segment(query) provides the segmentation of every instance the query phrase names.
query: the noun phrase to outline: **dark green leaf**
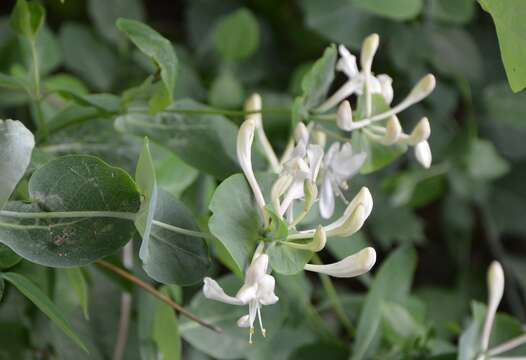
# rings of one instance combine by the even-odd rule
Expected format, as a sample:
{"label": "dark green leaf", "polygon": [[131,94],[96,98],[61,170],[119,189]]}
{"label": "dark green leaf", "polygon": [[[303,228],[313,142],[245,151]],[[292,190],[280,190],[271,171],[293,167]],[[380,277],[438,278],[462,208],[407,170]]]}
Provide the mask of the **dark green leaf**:
{"label": "dark green leaf", "polygon": [[258,46],[259,40],[259,29],[257,21],[253,14],[248,9],[242,8],[220,19],[214,31],[214,40],[216,48],[226,60],[233,61],[237,61],[242,60],[252,55]]}
{"label": "dark green leaf", "polygon": [[0,178],[0,210],[2,209],[20,180],[23,176],[30,162],[32,151],[35,143],[33,134],[19,121],[7,120],[0,120],[0,173],[2,174]]}
{"label": "dark green leaf", "polygon": [[353,3],[358,7],[377,15],[400,21],[405,20],[413,19],[421,12],[423,5],[423,0],[354,0]]}
{"label": "dark green leaf", "polygon": [[10,21],[11,27],[14,31],[20,34],[31,38],[35,36],[44,22],[45,14],[45,9],[38,3],[34,1],[28,2],[25,0],[18,0],[12,12]]}
{"label": "dark green leaf", "polygon": [[11,250],[11,249],[6,246],[2,244],[0,244],[0,270],[8,269],[8,268],[12,267],[20,262],[22,258]]}
{"label": "dark green leaf", "polygon": [[71,268],[65,268],[70,287],[73,288],[78,299],[78,301],[83,311],[84,317],[87,321],[89,319],[88,302],[88,288],[84,273],[80,267],[75,267]]}
{"label": "dark green leaf", "polygon": [[[225,178],[239,170],[236,151],[237,127],[223,116],[217,115],[163,112],[152,116],[137,114],[130,114],[118,117],[115,122],[115,126],[119,131],[138,135],[142,137],[147,136],[152,140],[174,151],[186,163],[200,170],[219,178]],[[207,107],[189,100],[176,102],[176,108],[199,112]]]}
{"label": "dark green leaf", "polygon": [[416,265],[416,253],[412,247],[402,246],[390,255],[388,259],[383,262],[366,297],[362,310],[358,324],[355,342],[353,348],[353,360],[368,358],[367,354],[372,350],[373,342],[378,333],[381,317],[381,313],[379,309],[383,301],[394,301],[402,304],[406,299],[410,289],[413,275]]}
{"label": "dark green leaf", "polygon": [[325,98],[334,78],[334,73],[337,56],[337,52],[335,46],[327,47],[322,57],[316,61],[304,76],[302,81],[303,103],[307,110],[311,109],[319,105]]}
{"label": "dark green leaf", "polygon": [[52,301],[48,298],[46,294],[44,293],[27,278],[19,274],[11,272],[6,273],[2,273],[1,276],[12,284],[23,294],[29,299],[44,313],[67,335],[80,347],[87,352],[87,349],[83,342],[73,330],[66,319]]}
{"label": "dark green leaf", "polygon": [[[124,212],[133,214],[139,209],[139,193],[133,180],[121,169],[112,167],[92,156],[65,156],[52,161],[35,171],[29,183],[29,193],[32,204],[9,203],[7,209],[24,213],[91,211]],[[7,245],[18,254],[31,261],[47,266],[63,267],[84,265],[111,254],[128,242],[135,235],[135,228],[131,219],[122,219],[103,217],[57,218],[43,219],[25,219],[0,216],[0,241]]]}
{"label": "dark green leaf", "polygon": [[[143,266],[147,274],[156,281],[169,284],[188,285],[193,284],[201,280],[206,274],[210,265],[206,243],[203,239],[173,232],[154,225],[151,232],[149,243],[149,256],[144,262]],[[155,220],[159,221],[188,230],[198,231],[199,229],[193,220],[191,215],[187,208],[171,195],[160,190],[157,198],[155,212]]]}
{"label": "dark green leaf", "polygon": [[432,17],[436,19],[452,23],[465,23],[469,21],[473,16],[475,8],[475,0],[435,0],[431,2],[431,8],[430,12]]}
{"label": "dark green leaf", "polygon": [[[174,310],[163,302],[157,301],[155,312],[152,337],[158,348],[162,359],[178,360],[181,359],[181,341],[178,328],[177,319]],[[160,290],[164,295],[169,296],[170,291],[167,287]]]}
{"label": "dark green leaf", "polygon": [[147,25],[135,20],[125,19],[120,18],[116,21],[118,29],[126,34],[129,38],[140,50],[154,61],[160,70],[160,74],[163,84],[155,94],[150,101],[150,111],[155,112],[160,111],[172,103],[173,92],[175,87],[177,72],[177,65],[178,61],[173,46],[169,41]]}

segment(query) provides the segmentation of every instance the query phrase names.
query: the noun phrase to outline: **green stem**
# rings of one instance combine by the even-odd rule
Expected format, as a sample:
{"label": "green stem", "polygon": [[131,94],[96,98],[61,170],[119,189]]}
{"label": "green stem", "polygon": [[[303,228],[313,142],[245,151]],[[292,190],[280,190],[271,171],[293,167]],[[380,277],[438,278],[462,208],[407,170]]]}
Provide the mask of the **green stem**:
{"label": "green stem", "polygon": [[190,230],[182,228],[168,224],[155,220],[154,219],[151,223],[155,225],[171,231],[190,236],[204,238],[211,239],[215,238],[210,234],[209,234],[197,231]]}
{"label": "green stem", "polygon": [[49,130],[46,122],[44,118],[41,106],[41,98],[40,81],[39,66],[38,53],[36,47],[36,43],[34,39],[29,39],[32,62],[32,66],[33,90],[33,112],[37,129],[38,134],[37,138],[46,140],[49,134]]}
{"label": "green stem", "polygon": [[[137,213],[106,211],[79,211],[47,212],[21,212],[2,210],[0,212],[0,216],[30,219],[66,218],[91,218],[89,217],[98,218],[102,217],[105,218],[114,218],[134,221],[137,217]],[[174,232],[189,236],[213,239],[212,235],[202,232],[185,229],[156,220],[152,220],[152,224]]]}
{"label": "green stem", "polygon": [[[345,313],[343,306],[338,296],[335,288],[332,281],[328,275],[319,273],[319,276],[323,287],[329,299],[334,310],[336,315],[339,319],[348,333],[349,337],[354,337],[355,333],[354,327]],[[323,264],[321,260],[317,254],[314,254],[312,261],[316,264]]]}

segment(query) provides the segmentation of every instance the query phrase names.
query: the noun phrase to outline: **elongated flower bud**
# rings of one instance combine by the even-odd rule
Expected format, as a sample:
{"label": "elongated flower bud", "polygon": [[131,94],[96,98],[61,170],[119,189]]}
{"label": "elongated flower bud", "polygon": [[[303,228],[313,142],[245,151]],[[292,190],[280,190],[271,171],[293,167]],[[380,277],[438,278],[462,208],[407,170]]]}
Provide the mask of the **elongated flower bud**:
{"label": "elongated flower bud", "polygon": [[432,155],[431,150],[427,141],[425,141],[418,143],[415,147],[414,152],[415,150],[415,156],[417,160],[424,168],[428,168],[431,166],[432,160]]}
{"label": "elongated flower bud", "polygon": [[375,33],[368,36],[364,41],[362,47],[361,53],[360,60],[362,71],[369,72],[372,66],[373,59],[378,48],[379,44],[379,35]]}
{"label": "elongated flower bud", "polygon": [[423,117],[414,128],[406,142],[410,145],[416,145],[421,142],[426,141],[430,137],[431,131],[429,120],[428,121],[427,117]]}
{"label": "elongated flower bud", "polygon": [[402,128],[398,119],[396,115],[391,115],[387,121],[386,128],[386,132],[382,140],[382,144],[386,145],[390,145],[394,144],[398,142],[402,133]]}
{"label": "elongated flower bud", "polygon": [[488,270],[487,280],[488,290],[488,304],[486,316],[481,339],[481,346],[483,353],[488,349],[491,332],[496,312],[502,298],[504,290],[504,273],[502,267],[499,262],[493,260]]}
{"label": "elongated flower bud", "polygon": [[309,264],[305,265],[304,270],[326,274],[333,277],[348,278],[358,276],[367,272],[373,267],[376,261],[376,253],[373,247],[368,247],[340,261],[332,264],[322,265],[317,265]]}
{"label": "elongated flower bud", "polygon": [[353,122],[352,109],[350,104],[349,101],[345,100],[339,105],[336,118],[337,124],[338,127],[343,130],[347,131],[351,131],[352,129]]}
{"label": "elongated flower bud", "polygon": [[309,131],[303,122],[299,122],[296,127],[295,131],[294,132],[294,136],[297,142],[307,142],[309,137]]}
{"label": "elongated flower bud", "polygon": [[253,114],[259,114],[259,110],[260,112],[262,108],[262,100],[260,95],[256,93],[254,93],[245,101],[244,108],[247,112],[256,112]]}
{"label": "elongated flower bud", "polygon": [[429,95],[434,89],[436,85],[436,81],[434,76],[432,74],[428,74],[421,79],[413,88],[410,93],[404,101],[412,104],[416,103],[420,101]]}
{"label": "elongated flower bud", "polygon": [[253,192],[254,196],[262,214],[263,219],[265,220],[264,210],[265,202],[263,195],[255,177],[252,166],[251,157],[251,151],[254,135],[256,125],[252,120],[248,119],[241,125],[238,133],[237,144],[237,152],[238,160],[248,182]]}

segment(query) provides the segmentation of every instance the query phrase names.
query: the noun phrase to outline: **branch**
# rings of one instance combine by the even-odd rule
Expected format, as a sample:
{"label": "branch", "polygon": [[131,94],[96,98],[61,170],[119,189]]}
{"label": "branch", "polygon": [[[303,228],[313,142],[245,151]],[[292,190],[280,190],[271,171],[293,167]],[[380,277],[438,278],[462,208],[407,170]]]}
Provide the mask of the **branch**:
{"label": "branch", "polygon": [[168,305],[181,314],[193,321],[205,327],[218,333],[222,332],[221,328],[199,318],[178,304],[173,301],[168,297],[158,291],[152,286],[141,280],[130,273],[121,268],[110,263],[104,260],[98,260],[96,264],[107,269],[132,282],[143,289],[148,292],[155,297]]}

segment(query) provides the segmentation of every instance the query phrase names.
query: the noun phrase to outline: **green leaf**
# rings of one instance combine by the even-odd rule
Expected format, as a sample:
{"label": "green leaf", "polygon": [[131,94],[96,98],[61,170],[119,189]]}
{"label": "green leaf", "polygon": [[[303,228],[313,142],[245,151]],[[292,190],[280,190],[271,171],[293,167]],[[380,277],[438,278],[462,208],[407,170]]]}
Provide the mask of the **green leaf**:
{"label": "green leaf", "polygon": [[[190,285],[200,281],[206,274],[210,266],[206,242],[201,238],[181,234],[161,228],[154,224],[150,235],[149,246],[149,256],[144,262],[143,267],[147,274],[156,281],[167,284]],[[178,200],[164,191],[160,190],[157,197],[155,212],[155,219],[164,223],[186,229],[195,231],[199,230],[188,209]]]}
{"label": "green leaf", "polygon": [[3,208],[18,183],[25,173],[26,169],[30,163],[32,151],[35,144],[34,136],[20,121],[6,120],[0,120],[0,174],[2,174],[0,178],[0,210]]}
{"label": "green leaf", "polygon": [[[239,170],[236,152],[237,127],[223,116],[195,113],[185,114],[181,113],[163,112],[153,116],[137,114],[129,114],[118,117],[115,122],[116,129],[124,133],[131,133],[142,137],[147,136],[151,140],[172,150],[186,163],[200,170],[219,178],[225,178]],[[199,111],[208,109],[206,107],[190,100],[184,100],[176,103],[176,108]]]}
{"label": "green leaf", "polygon": [[237,78],[230,71],[226,71],[217,76],[212,83],[210,90],[209,97],[210,105],[221,108],[235,108],[241,106],[245,97],[243,87]]}
{"label": "green leaf", "polygon": [[232,13],[225,16],[220,19],[214,31],[213,36],[215,47],[224,58],[229,61],[237,61],[245,59],[252,55],[258,47],[259,39],[259,29],[257,21],[252,12],[245,8],[241,8]]}
{"label": "green leaf", "polygon": [[426,333],[425,327],[410,313],[408,309],[401,305],[393,302],[385,302],[381,304],[381,309],[384,326],[386,327],[387,336],[392,337],[391,343],[403,343],[404,340],[409,340],[412,338],[424,337]]}
{"label": "green leaf", "polygon": [[20,262],[22,258],[11,250],[11,249],[4,245],[0,243],[0,270],[4,270],[10,268],[14,266]]}
{"label": "green leaf", "polygon": [[304,76],[303,78],[301,87],[303,92],[303,103],[307,110],[309,110],[319,105],[325,98],[334,78],[334,73],[337,56],[336,47],[333,45],[327,48],[326,48],[322,57],[316,61]]}
{"label": "green leaf", "polygon": [[144,8],[141,0],[114,0],[110,1],[102,0],[88,0],[88,11],[90,18],[99,34],[114,44],[121,45],[124,39],[122,34],[118,30],[115,25],[116,21],[119,17],[123,17],[136,20],[143,21],[145,16],[144,12]]}
{"label": "green leaf", "polygon": [[526,87],[526,57],[526,40],[523,35],[526,31],[526,24],[523,20],[526,16],[526,3],[521,0],[510,0],[505,2],[497,0],[478,0],[484,10],[490,13],[495,24],[498,39],[502,58],[510,86],[514,92],[518,92]]}
{"label": "green leaf", "polygon": [[142,236],[142,241],[139,252],[139,256],[143,263],[150,262],[149,256],[150,256],[149,244],[153,218],[155,213],[158,190],[156,181],[155,170],[149,147],[149,143],[148,138],[144,138],[143,146],[138,161],[135,174],[135,181],[142,195],[141,206],[135,220],[135,225],[137,229]]}
{"label": "green leaf", "polygon": [[279,273],[287,275],[292,275],[303,271],[305,264],[309,261],[313,254],[311,251],[295,249],[281,243],[275,243],[269,247],[267,253],[269,256],[269,261],[273,270]]}
{"label": "green leaf", "polygon": [[45,14],[45,10],[39,3],[34,1],[28,2],[25,0],[18,0],[11,14],[10,23],[12,29],[16,32],[27,37],[32,38],[36,35],[44,22]]}
{"label": "green leaf", "polygon": [[5,282],[3,278],[1,276],[0,279],[0,301],[2,300],[5,288]]}
{"label": "green leaf", "polygon": [[[24,204],[17,202],[9,203],[6,210],[29,213],[89,211],[122,212],[134,214],[139,210],[140,196],[135,184],[126,172],[121,169],[110,166],[97,158],[90,156],[77,155],[62,157],[52,161],[35,171],[29,183],[29,194],[32,204]],[[0,241],[8,246],[24,258],[42,265],[56,267],[82,266],[109,255],[126,244],[136,234],[132,219],[97,217],[29,219],[0,216]]]}
{"label": "green leaf", "polygon": [[463,24],[469,22],[472,18],[474,13],[475,7],[475,0],[435,0],[430,3],[430,14],[434,19],[458,24]]}
{"label": "green leaf", "polygon": [[374,32],[379,32],[384,24],[382,19],[363,9],[357,6],[353,2],[346,0],[303,0],[297,5],[301,6],[304,13],[307,26],[332,41],[350,46],[356,49],[359,49],[365,37]]}
{"label": "green leaf", "polygon": [[66,272],[69,284],[74,290],[84,314],[84,318],[89,321],[88,298],[88,289],[86,279],[81,267],[74,267],[72,268],[66,268],[65,271]]}
{"label": "green leaf", "polygon": [[111,49],[94,36],[88,27],[75,23],[67,23],[62,26],[59,37],[63,52],[65,66],[71,71],[79,76],[96,89],[100,91],[107,90],[110,88],[117,72],[117,60]]}
{"label": "green leaf", "polygon": [[88,352],[87,348],[79,337],[73,330],[66,319],[45,293],[44,293],[27,278],[22,275],[11,272],[3,273],[0,275],[6,280],[12,284],[24,295],[30,300],[44,313],[67,335],[80,347],[85,351]]}
{"label": "green leaf", "polygon": [[399,21],[414,19],[422,10],[423,4],[423,0],[354,0],[353,4],[358,7],[377,15]]}
{"label": "green leaf", "polygon": [[[199,350],[217,359],[234,359],[245,358],[250,352],[255,351],[254,346],[248,343],[249,330],[245,328],[239,328],[236,323],[239,318],[248,313],[248,306],[235,306],[205,298],[201,291],[191,301],[189,310],[198,317],[222,328],[223,333],[217,333],[203,327],[196,323],[185,318],[180,318],[179,330],[183,339]],[[257,329],[254,335],[255,344],[266,341],[271,341],[275,336],[279,337],[284,315],[282,301],[279,302],[271,306],[262,306],[261,313],[267,333],[267,338],[263,338]],[[242,284],[240,280],[233,275],[229,275],[217,280],[227,294],[235,294]]]}
{"label": "green leaf", "polygon": [[[163,302],[157,301],[156,303],[153,327],[153,332],[152,337],[157,346],[162,359],[178,360],[181,359],[181,341],[176,316],[174,310]],[[160,290],[165,296],[170,296],[170,292],[168,288],[165,287]]]}
{"label": "green leaf", "polygon": [[127,35],[130,40],[146,55],[154,61],[160,70],[160,75],[163,84],[150,100],[150,110],[153,114],[165,108],[172,103],[172,99],[176,81],[178,61],[172,43],[147,25],[135,20],[119,18],[116,24],[118,29]]}
{"label": "green leaf", "polygon": [[[212,212],[208,225],[211,233],[224,245],[236,263],[239,272],[243,271],[250,260],[253,251],[258,241],[262,239],[264,229],[261,218],[250,188],[243,174],[235,174],[223,181],[218,187],[214,194],[209,207]],[[275,175],[263,174],[257,178],[263,194],[269,194]]]}
{"label": "green leaf", "polygon": [[526,128],[526,92],[515,94],[511,92],[508,86],[503,83],[492,84],[484,89],[484,102],[486,105],[489,117],[491,121],[500,122],[517,127]]}
{"label": "green leaf", "polygon": [[494,145],[490,141],[479,139],[472,142],[469,150],[466,155],[466,159],[468,168],[468,172],[471,177],[478,180],[487,181],[493,180],[504,175],[509,171],[510,167],[507,161],[500,156],[497,152]]}
{"label": "green leaf", "polygon": [[385,260],[375,276],[374,280],[366,297],[358,323],[356,336],[353,348],[353,360],[368,358],[367,354],[372,350],[371,348],[378,333],[381,317],[380,306],[383,301],[392,301],[400,303],[404,302],[408,296],[416,264],[416,253],[414,249],[407,246],[402,246],[394,252]]}

